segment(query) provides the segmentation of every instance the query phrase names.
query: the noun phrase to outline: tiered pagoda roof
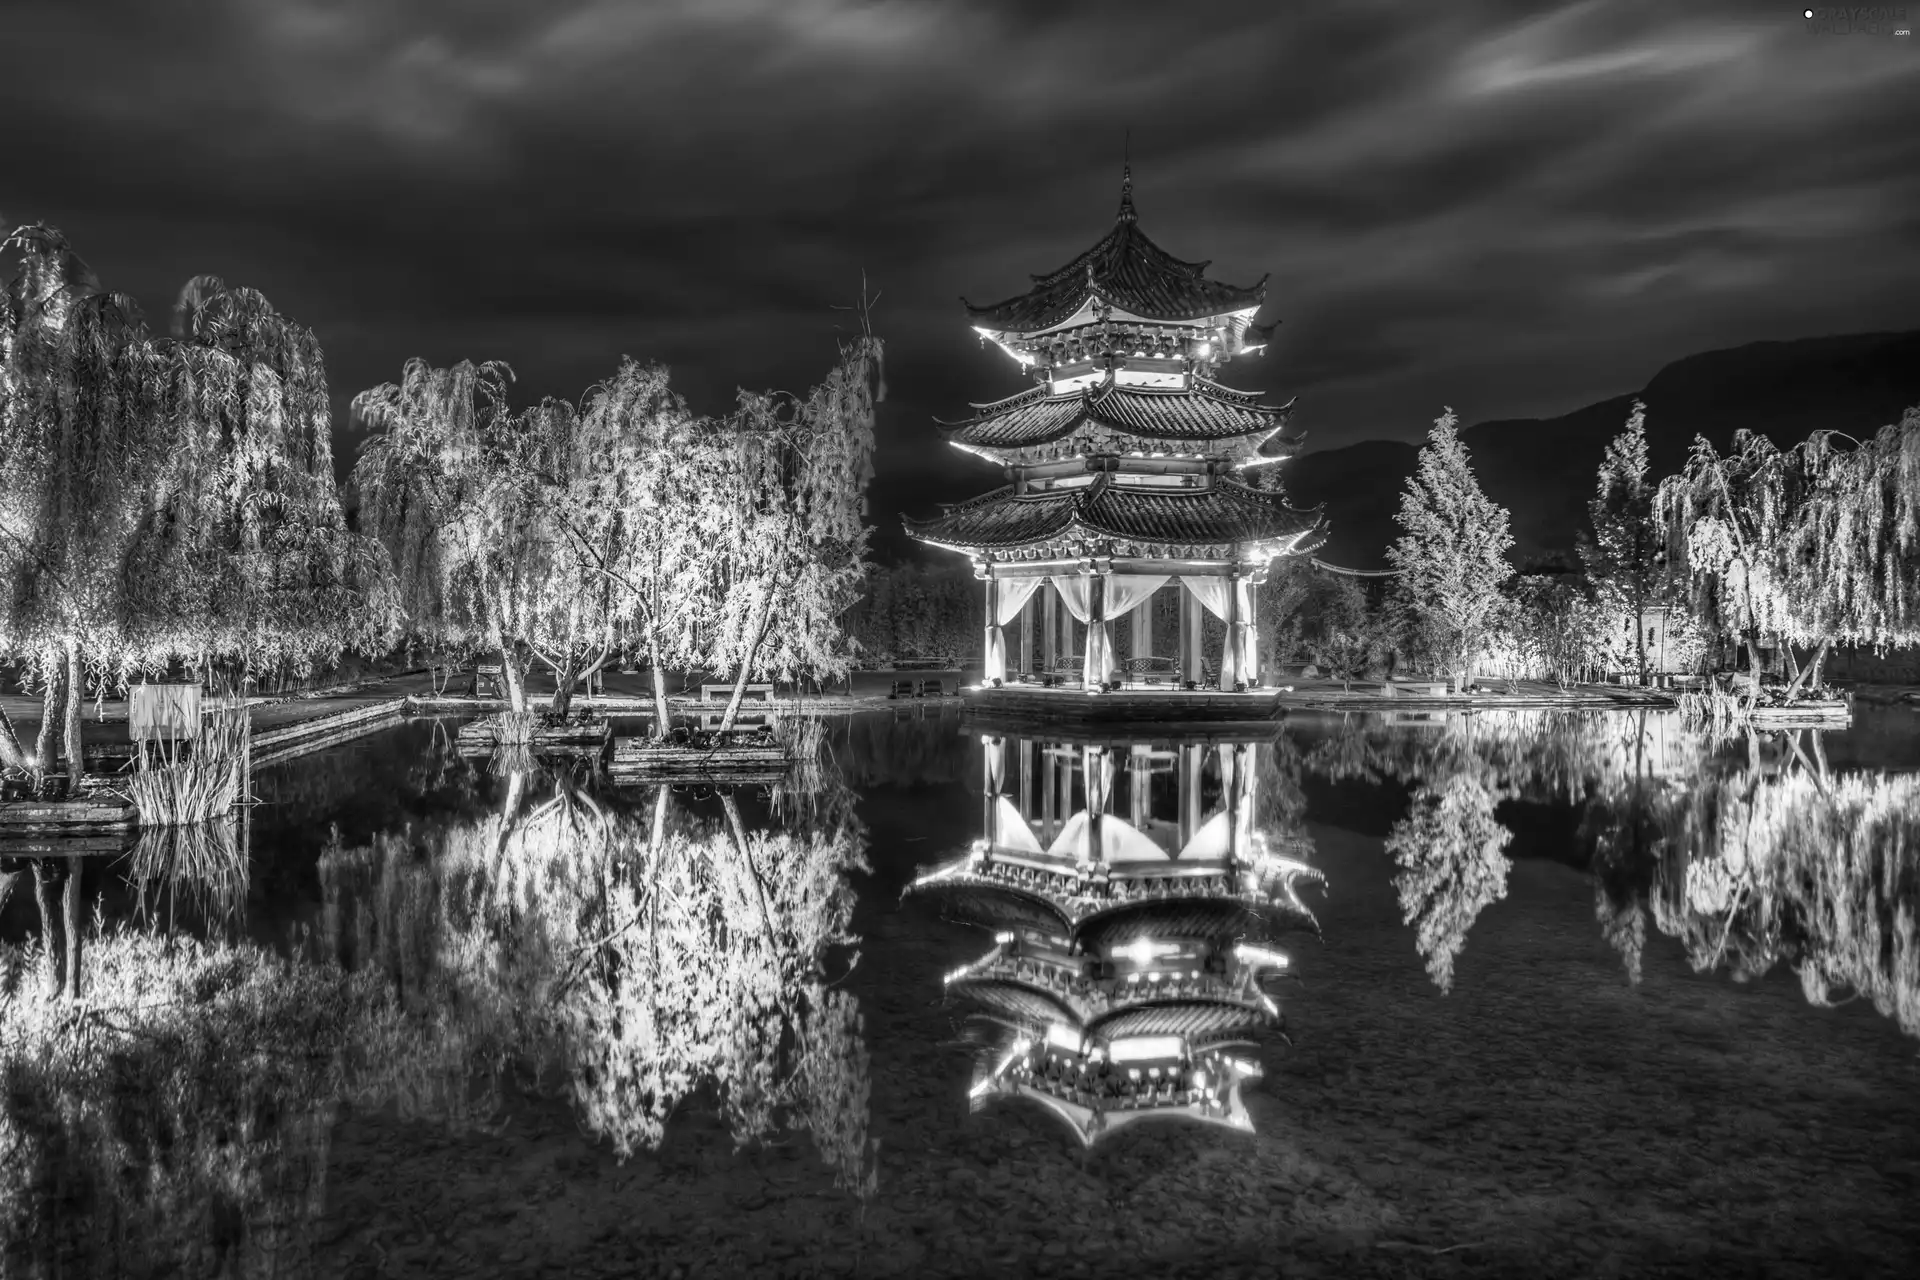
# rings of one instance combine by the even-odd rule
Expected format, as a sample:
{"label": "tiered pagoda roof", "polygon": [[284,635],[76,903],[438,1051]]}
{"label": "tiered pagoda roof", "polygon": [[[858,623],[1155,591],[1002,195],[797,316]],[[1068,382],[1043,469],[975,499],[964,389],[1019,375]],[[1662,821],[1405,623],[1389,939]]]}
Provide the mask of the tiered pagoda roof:
{"label": "tiered pagoda roof", "polygon": [[951,917],[997,930],[991,951],[945,976],[946,993],[972,1008],[971,1024],[985,1029],[991,1053],[981,1059],[969,1097],[974,1109],[1005,1099],[1025,1099],[1054,1113],[1088,1146],[1144,1118],[1180,1118],[1247,1131],[1253,1127],[1239,1092],[1245,1081],[1261,1077],[1255,1036],[1284,1033],[1281,1007],[1265,988],[1290,962],[1272,943],[1284,931],[1319,928],[1298,893],[1302,884],[1323,879],[1305,859],[1273,849],[1265,833],[1251,833],[1245,848],[1231,836],[1236,812],[1230,805],[1203,824],[1178,848],[1164,846],[1114,813],[1100,813],[1101,835],[1086,835],[1086,812],[1065,820],[1050,847],[1042,849],[1024,819],[975,843],[967,853],[918,877],[907,893],[938,898]]}
{"label": "tiered pagoda roof", "polygon": [[1073,394],[1053,395],[1045,385],[999,401],[973,405],[976,414],[963,422],[940,424],[951,444],[1006,461],[1108,453],[1148,452],[1216,456],[1246,455],[1256,451],[1267,457],[1288,456],[1301,437],[1282,437],[1294,404],[1262,405],[1257,394],[1235,390],[1196,375],[1188,387],[1126,386],[1111,378]]}
{"label": "tiered pagoda roof", "polygon": [[911,537],[982,559],[1044,561],[1101,557],[1193,560],[1217,573],[1311,550],[1323,540],[1321,516],[1235,480],[1236,473],[1285,460],[1297,453],[1303,436],[1287,431],[1294,403],[1272,404],[1213,380],[1220,364],[1263,347],[1273,328],[1252,323],[1265,297],[1265,279],[1242,287],[1206,277],[1207,262],[1175,259],[1140,231],[1128,171],[1115,224],[1097,243],[1017,297],[967,309],[981,338],[996,342],[1040,383],[1025,393],[974,406],[966,420],[939,424],[951,445],[1005,467],[1015,484],[927,519],[902,518]]}
{"label": "tiered pagoda roof", "polygon": [[1148,320],[1191,321],[1257,309],[1264,301],[1266,277],[1245,288],[1206,278],[1207,261],[1191,262],[1173,257],[1141,232],[1132,202],[1129,178],[1124,188],[1120,210],[1113,228],[1095,245],[1054,271],[1031,277],[1035,286],[1024,294],[980,307],[961,299],[976,327],[1000,334],[1033,334],[1064,323],[1093,299]]}
{"label": "tiered pagoda roof", "polygon": [[948,506],[941,515],[925,520],[904,519],[907,531],[914,538],[959,551],[992,555],[1019,549],[1039,554],[1058,544],[1119,544],[1116,555],[1226,555],[1235,545],[1278,544],[1277,554],[1308,550],[1324,525],[1318,509],[1303,511],[1288,506],[1282,496],[1218,477],[1205,489],[1136,487],[1116,482],[1111,472],[1081,486],[1017,493],[1010,485],[962,504]]}

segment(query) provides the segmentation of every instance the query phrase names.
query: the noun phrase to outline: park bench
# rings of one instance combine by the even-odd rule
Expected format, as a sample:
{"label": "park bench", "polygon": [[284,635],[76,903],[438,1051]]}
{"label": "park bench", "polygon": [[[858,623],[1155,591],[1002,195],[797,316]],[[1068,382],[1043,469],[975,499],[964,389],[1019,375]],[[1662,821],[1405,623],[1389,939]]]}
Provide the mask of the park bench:
{"label": "park bench", "polygon": [[[717,696],[731,696],[733,685],[729,683],[702,683],[701,688],[701,702],[710,702]],[[770,683],[749,683],[744,686],[744,694],[749,695],[757,694],[769,701],[774,701],[774,685]]]}
{"label": "park bench", "polygon": [[1383,687],[1383,692],[1388,696],[1414,695],[1425,696],[1446,696],[1450,691],[1449,683],[1444,680],[1428,680],[1393,677]]}
{"label": "park bench", "polygon": [[939,698],[944,696],[943,691],[943,681],[937,678],[921,680],[915,696]]}
{"label": "park bench", "polygon": [[910,680],[897,680],[892,683],[891,690],[888,695],[889,699],[909,698],[915,696],[914,682]]}
{"label": "park bench", "polygon": [[1168,684],[1177,684],[1179,675],[1177,661],[1171,657],[1145,656],[1125,660],[1121,665],[1124,684],[1130,686]]}
{"label": "park bench", "polygon": [[482,681],[487,685],[486,696],[499,697],[502,674],[502,665],[498,663],[479,663],[474,666],[472,683],[470,689],[470,696],[477,697],[482,696]]}

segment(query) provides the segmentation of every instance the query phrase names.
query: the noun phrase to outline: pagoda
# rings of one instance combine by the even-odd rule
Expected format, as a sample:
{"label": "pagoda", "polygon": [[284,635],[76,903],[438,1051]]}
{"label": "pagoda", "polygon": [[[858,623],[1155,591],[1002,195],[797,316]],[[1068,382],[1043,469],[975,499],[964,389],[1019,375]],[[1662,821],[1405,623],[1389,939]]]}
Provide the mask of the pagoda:
{"label": "pagoda", "polygon": [[984,834],[961,856],[926,871],[909,886],[907,895],[937,899],[950,917],[993,932],[993,949],[945,976],[946,995],[971,1007],[983,1055],[968,1097],[972,1109],[1023,1098],[1055,1114],[1088,1146],[1144,1118],[1182,1119],[1250,1131],[1240,1088],[1262,1076],[1260,1034],[1281,1034],[1282,1011],[1266,986],[1288,969],[1289,957],[1273,944],[1285,931],[1318,928],[1298,889],[1322,877],[1304,858],[1306,837],[1278,840],[1253,821],[1260,742],[1227,738],[1112,742],[1049,731],[1048,740],[983,734]]}
{"label": "pagoda", "polygon": [[[1265,280],[1243,288],[1207,278],[1206,263],[1174,259],[1139,230],[1128,171],[1124,173],[1117,221],[1095,245],[1018,296],[986,307],[965,303],[975,329],[1032,375],[1037,385],[1022,394],[981,405],[963,422],[940,424],[951,445],[1001,466],[1009,484],[924,520],[902,517],[911,537],[967,555],[987,590],[984,686],[993,690],[1016,681],[1093,691],[1116,687],[1242,691],[1260,686],[1254,593],[1275,557],[1308,553],[1325,541],[1320,512],[1296,510],[1253,472],[1292,457],[1302,438],[1286,429],[1293,402],[1276,406],[1214,381],[1221,364],[1263,350],[1274,326],[1252,323],[1265,298]],[[1176,655],[1155,654],[1151,603],[1163,588],[1180,594]],[[1202,652],[1203,609],[1225,624],[1217,662]],[[1113,659],[1112,621],[1131,619],[1131,657],[1124,667]],[[1019,658],[1010,675],[1006,627],[1015,625]],[[1074,623],[1084,624],[1085,647],[1075,656]]]}

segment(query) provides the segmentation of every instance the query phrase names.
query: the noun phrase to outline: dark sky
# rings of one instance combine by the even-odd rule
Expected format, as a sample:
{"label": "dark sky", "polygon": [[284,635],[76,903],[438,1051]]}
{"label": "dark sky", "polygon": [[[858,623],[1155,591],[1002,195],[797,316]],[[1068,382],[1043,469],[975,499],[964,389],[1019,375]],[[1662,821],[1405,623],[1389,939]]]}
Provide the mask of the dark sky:
{"label": "dark sky", "polygon": [[1143,229],[1178,257],[1213,259],[1213,275],[1238,284],[1272,273],[1266,318],[1285,322],[1268,357],[1229,368],[1227,382],[1299,400],[1311,447],[1419,434],[1446,403],[1467,420],[1556,412],[1639,386],[1670,358],[1751,340],[1920,326],[1920,41],[1888,34],[1814,32],[1798,7],[1769,3],[1243,3],[1023,0],[617,0],[8,0],[0,14],[0,216],[60,225],[108,284],[140,296],[158,328],[181,282],[202,271],[254,286],[322,337],[338,399],[397,374],[405,357],[507,359],[525,396],[580,393],[625,354],[666,360],[697,409],[725,409],[736,384],[804,389],[827,365],[864,273],[881,296],[875,326],[891,345],[875,516],[989,488],[993,472],[940,444],[929,418],[1022,389],[1009,361],[976,345],[955,297],[997,301],[1092,243],[1111,225],[1127,128]]}

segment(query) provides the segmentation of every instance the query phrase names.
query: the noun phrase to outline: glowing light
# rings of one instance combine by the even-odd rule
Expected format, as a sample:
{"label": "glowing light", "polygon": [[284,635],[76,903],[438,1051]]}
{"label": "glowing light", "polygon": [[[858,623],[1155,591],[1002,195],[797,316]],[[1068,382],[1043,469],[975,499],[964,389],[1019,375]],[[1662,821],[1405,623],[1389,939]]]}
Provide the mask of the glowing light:
{"label": "glowing light", "polygon": [[1161,956],[1177,953],[1180,949],[1178,943],[1161,943],[1143,936],[1135,939],[1121,947],[1114,948],[1114,954],[1132,961],[1139,967],[1144,968]]}
{"label": "glowing light", "polygon": [[1137,1036],[1113,1041],[1109,1047],[1109,1055],[1115,1064],[1181,1058],[1185,1055],[1185,1041],[1177,1036]]}
{"label": "glowing light", "polygon": [[1264,947],[1242,943],[1235,946],[1234,954],[1237,959],[1256,968],[1264,967],[1285,968],[1290,967],[1290,958],[1284,953]]}

